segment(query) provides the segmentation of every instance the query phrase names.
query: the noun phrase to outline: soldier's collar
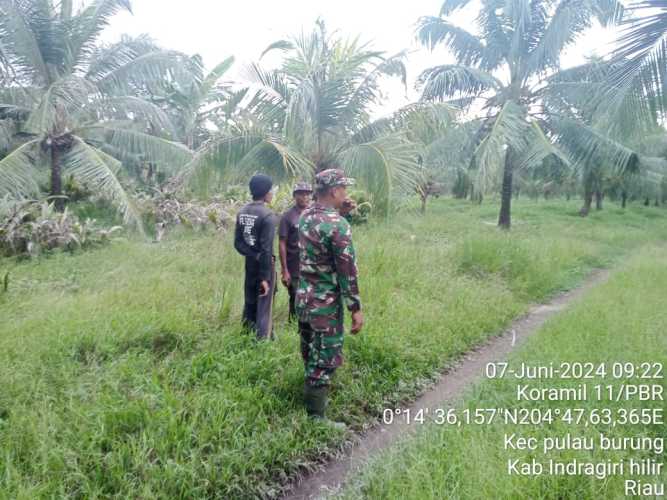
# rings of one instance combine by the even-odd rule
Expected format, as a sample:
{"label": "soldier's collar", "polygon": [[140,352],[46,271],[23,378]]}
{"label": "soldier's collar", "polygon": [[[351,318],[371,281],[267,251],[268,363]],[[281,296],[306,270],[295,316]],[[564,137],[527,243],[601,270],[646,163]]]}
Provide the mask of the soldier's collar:
{"label": "soldier's collar", "polygon": [[318,202],[314,202],[312,206],[313,206],[313,208],[325,211],[336,211],[334,207],[329,206],[322,204]]}

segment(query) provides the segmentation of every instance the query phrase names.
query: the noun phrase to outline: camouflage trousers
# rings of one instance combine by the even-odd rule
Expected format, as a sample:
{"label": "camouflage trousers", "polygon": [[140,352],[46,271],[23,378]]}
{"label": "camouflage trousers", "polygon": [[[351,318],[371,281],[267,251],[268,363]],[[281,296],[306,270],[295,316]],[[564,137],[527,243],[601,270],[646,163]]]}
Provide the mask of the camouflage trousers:
{"label": "camouflage trousers", "polygon": [[343,323],[341,319],[336,326],[329,326],[323,329],[313,329],[313,322],[299,322],[299,331],[301,339],[301,350],[305,371],[305,380],[307,385],[314,387],[329,386],[334,372],[343,362],[342,350],[343,346]]}

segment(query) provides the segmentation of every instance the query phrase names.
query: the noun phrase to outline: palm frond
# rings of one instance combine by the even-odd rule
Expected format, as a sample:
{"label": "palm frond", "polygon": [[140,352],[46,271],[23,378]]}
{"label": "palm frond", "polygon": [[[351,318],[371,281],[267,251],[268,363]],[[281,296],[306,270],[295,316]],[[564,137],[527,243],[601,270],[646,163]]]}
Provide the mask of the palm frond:
{"label": "palm frond", "polygon": [[440,16],[447,16],[459,9],[463,8],[469,4],[472,0],[445,0],[442,5],[440,11]]}
{"label": "palm frond", "polygon": [[[54,129],[57,122],[62,120],[69,114],[82,110],[88,102],[88,97],[98,90],[90,81],[71,75],[59,79],[52,83],[41,96],[40,101],[29,117],[26,124],[26,130],[35,133],[47,133]],[[62,124],[66,126],[71,124]]]}
{"label": "palm frond", "polygon": [[34,3],[3,0],[0,3],[0,39],[5,47],[6,55],[10,61],[13,69],[41,84],[51,84],[52,74],[48,67],[36,32],[33,28],[48,26],[50,20],[48,13],[43,12],[44,5],[38,5]]}
{"label": "palm frond", "polygon": [[183,79],[187,78],[189,63],[184,55],[177,51],[157,50],[133,58],[126,62],[106,68],[95,67],[95,73],[88,72],[88,76],[102,91],[131,93],[130,83],[152,85],[159,85],[167,75]]}
{"label": "palm frond", "polygon": [[609,81],[622,64],[617,61],[607,61],[598,59],[579,66],[559,71],[547,79],[546,85],[537,92],[545,107],[552,113],[581,120],[583,123],[592,124],[611,138],[618,139],[625,143],[641,141],[655,131],[659,118],[659,108],[652,99],[648,99],[643,89],[628,87],[625,92],[610,96],[611,89]]}
{"label": "palm frond", "polygon": [[406,105],[387,117],[373,121],[354,134],[350,139],[349,143],[342,145],[343,150],[351,144],[359,144],[373,141],[385,134],[400,132],[406,132],[410,135],[425,135],[418,132],[422,131],[428,135],[441,133],[442,128],[447,127],[454,122],[460,110],[448,103],[419,102]]}
{"label": "palm frond", "polygon": [[303,178],[309,176],[313,171],[313,165],[299,152],[282,143],[276,138],[267,136],[248,151],[237,165],[238,172],[242,178],[246,178],[253,173],[260,169],[277,179],[286,179]]}
{"label": "palm frond", "polygon": [[358,180],[374,197],[374,206],[378,208],[380,212],[388,215],[391,209],[393,196],[413,194],[417,184],[420,167],[417,162],[418,152],[415,144],[407,139],[403,133],[385,135],[373,141],[350,146],[340,156],[342,165],[346,172]]}
{"label": "palm frond", "polygon": [[467,122],[453,124],[447,128],[445,133],[442,134],[433,141],[426,143],[421,154],[423,158],[423,164],[426,169],[434,171],[453,171],[467,170],[471,163],[472,156],[477,145],[475,141],[475,134],[476,130],[474,122],[469,121]]}
{"label": "palm frond", "polygon": [[37,195],[39,192],[39,181],[41,178],[40,172],[35,168],[36,160],[39,154],[39,140],[32,140],[22,145],[0,160],[0,196],[8,194],[15,197],[28,197]]}
{"label": "palm frond", "polygon": [[639,166],[638,164],[639,171],[653,183],[657,184],[661,183],[667,174],[667,161],[665,158],[644,156],[639,156]]}
{"label": "palm frond", "polygon": [[0,155],[10,150],[14,139],[14,137],[18,130],[16,122],[12,119],[0,119]]}
{"label": "palm frond", "polygon": [[24,114],[29,114],[41,95],[41,90],[35,88],[31,88],[27,86],[15,87],[0,87],[0,112],[4,113],[11,112],[19,112]]}
{"label": "palm frond", "polygon": [[[334,91],[331,95],[335,95],[339,102],[344,103],[344,109],[336,118],[339,122],[344,123],[347,129],[357,130],[361,127],[368,127],[369,115],[367,111],[370,105],[380,102],[382,97],[378,78],[383,75],[400,78],[403,85],[407,86],[407,71],[405,63],[406,55],[404,51],[387,58],[380,56],[378,62],[366,72],[362,72],[362,77],[357,81],[346,79],[334,83]],[[348,91],[340,91],[347,87]]]}
{"label": "palm frond", "polygon": [[485,191],[490,187],[492,179],[496,178],[503,169],[505,157],[509,147],[516,153],[524,151],[527,147],[529,125],[525,117],[525,111],[518,105],[511,100],[506,102],[498,114],[491,120],[490,128],[472,154],[477,171],[475,183],[479,191]]}
{"label": "palm frond", "polygon": [[261,53],[260,58],[261,59],[268,53],[275,50],[286,51],[295,50],[295,44],[288,40],[279,40],[272,43]]}
{"label": "palm frond", "polygon": [[245,78],[252,84],[251,93],[254,89],[254,94],[246,106],[246,108],[262,122],[269,124],[278,122],[282,124],[293,93],[286,79],[284,74],[278,71],[265,71],[256,64],[252,64],[245,69]]}
{"label": "palm frond", "polygon": [[10,60],[10,56],[8,48],[3,44],[2,38],[0,35],[0,86],[7,85],[9,81],[13,78],[11,65]]}
{"label": "palm frond", "polygon": [[88,144],[80,138],[75,137],[73,145],[63,157],[63,173],[71,176],[79,182],[87,186],[92,190],[110,200],[117,206],[124,218],[125,222],[136,224],[139,228],[141,227],[140,216],[129,195],[119,181],[115,173],[119,171],[119,162],[110,156]]}
{"label": "palm frond", "polygon": [[423,17],[418,21],[417,30],[418,39],[422,45],[432,50],[438,45],[442,44],[450,50],[456,58],[459,63],[464,66],[471,66],[476,64],[483,58],[486,47],[478,37],[440,17]]}
{"label": "palm frond", "polygon": [[285,179],[308,176],[313,170],[313,165],[300,153],[281,143],[279,139],[268,135],[246,132],[230,133],[213,138],[200,149],[183,169],[178,181],[182,186],[186,186],[189,181],[204,169],[215,168],[227,177],[234,179],[245,176],[259,170],[269,173],[278,179]]}
{"label": "palm frond", "polygon": [[566,152],[574,165],[599,164],[609,165],[613,171],[621,173],[637,170],[639,158],[635,151],[599,132],[593,128],[573,119],[562,117],[553,117],[550,121],[549,126],[556,139],[556,143],[562,151]]}
{"label": "palm frond", "polygon": [[375,69],[371,70],[364,79],[363,81],[368,81],[373,78],[378,74],[395,77],[399,77],[403,85],[407,90],[407,71],[406,62],[407,54],[404,50],[388,58],[384,58],[376,65]]}
{"label": "palm frond", "polygon": [[73,132],[86,141],[99,146],[106,143],[115,148],[126,153],[137,155],[145,160],[157,163],[168,171],[176,172],[192,159],[193,153],[183,144],[171,141],[132,129],[131,122],[125,128],[117,125],[103,123],[77,129]]}
{"label": "palm frond", "polygon": [[[617,69],[610,75],[611,90],[606,95],[612,97],[612,106],[617,107],[631,95],[638,96],[633,100],[646,102],[663,116],[667,110],[667,70],[667,3],[662,0],[649,0],[632,3],[627,11],[631,15],[621,23],[622,30],[618,41],[619,47],[614,53],[614,60],[617,64]],[[653,120],[654,116],[644,114],[644,119]]]}
{"label": "palm frond", "polygon": [[449,98],[478,96],[487,91],[501,89],[501,83],[492,75],[482,70],[472,67],[454,64],[438,66],[424,70],[418,80],[418,85],[422,90],[422,99],[427,101],[436,100],[442,100]]}
{"label": "palm frond", "polygon": [[560,63],[560,58],[564,49],[573,43],[582,32],[591,25],[591,12],[589,7],[590,3],[585,0],[562,0],[558,4],[537,44],[531,52],[526,65],[526,77],[542,72],[550,68],[557,68]]}
{"label": "palm frond", "polygon": [[202,83],[199,92],[202,98],[204,99],[208,96],[219,81],[232,66],[235,60],[234,56],[230,56],[217,65],[205,78]]}
{"label": "palm frond", "polygon": [[60,5],[60,16],[62,20],[67,20],[71,19],[73,12],[73,0],[61,0]]}
{"label": "palm frond", "polygon": [[97,40],[102,31],[107,27],[112,16],[123,10],[131,12],[131,0],[94,0],[90,5],[83,9],[81,13],[71,19],[71,24],[69,42],[69,48],[72,59],[72,66],[76,65],[89,57],[96,47]]}
{"label": "palm frond", "polygon": [[147,100],[132,96],[118,96],[116,97],[107,97],[93,100],[88,107],[82,111],[80,118],[83,120],[87,119],[92,124],[105,122],[126,120],[130,116],[133,120],[143,122],[149,125],[149,127],[155,131],[162,131],[174,136],[174,129],[170,119],[164,110]]}
{"label": "palm frond", "polygon": [[528,132],[529,136],[527,140],[528,147],[519,152],[516,168],[517,171],[532,169],[540,165],[547,157],[552,156],[557,158],[567,167],[571,168],[572,165],[566,153],[560,150],[550,139],[538,123],[533,121],[530,125]]}
{"label": "palm frond", "polygon": [[152,38],[147,35],[142,35],[135,37],[131,37],[123,35],[120,41],[110,44],[98,44],[91,50],[88,58],[76,67],[76,73],[84,74],[87,79],[96,82],[112,71],[122,67],[143,55],[154,53],[160,51],[159,47]]}

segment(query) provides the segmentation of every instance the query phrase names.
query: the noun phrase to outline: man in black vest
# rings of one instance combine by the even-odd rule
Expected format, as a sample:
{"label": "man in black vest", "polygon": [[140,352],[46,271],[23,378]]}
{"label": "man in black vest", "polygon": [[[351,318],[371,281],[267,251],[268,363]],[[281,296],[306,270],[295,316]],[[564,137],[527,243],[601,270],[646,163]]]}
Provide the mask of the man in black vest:
{"label": "man in black vest", "polygon": [[241,208],[237,215],[235,233],[234,245],[237,251],[245,257],[245,284],[244,289],[245,301],[243,313],[243,322],[246,327],[255,331],[258,339],[273,338],[272,325],[272,308],[275,286],[275,259],[273,255],[273,243],[276,230],[276,216],[266,205],[272,201],[272,180],[268,175],[258,174],[251,178],[249,186],[253,201]]}

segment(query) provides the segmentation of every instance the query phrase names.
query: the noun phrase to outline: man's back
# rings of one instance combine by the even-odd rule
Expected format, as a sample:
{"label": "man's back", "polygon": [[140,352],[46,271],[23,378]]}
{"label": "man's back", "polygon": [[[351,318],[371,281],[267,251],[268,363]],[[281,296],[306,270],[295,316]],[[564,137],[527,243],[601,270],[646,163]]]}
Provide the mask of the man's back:
{"label": "man's back", "polygon": [[240,209],[237,215],[234,243],[236,250],[245,257],[244,307],[243,321],[246,326],[256,331],[259,339],[272,336],[272,306],[274,285],[273,244],[276,221],[273,213],[261,199],[248,204]]}
{"label": "man's back", "polygon": [[[254,257],[257,261],[262,250],[262,232],[265,228],[265,223],[268,223],[275,227],[275,223],[272,219],[274,214],[264,203],[255,201],[244,206],[238,211],[235,238],[235,245],[237,250],[243,255],[247,257]],[[273,233],[271,233],[271,244],[273,240]]]}

